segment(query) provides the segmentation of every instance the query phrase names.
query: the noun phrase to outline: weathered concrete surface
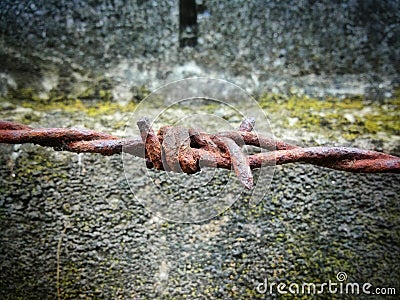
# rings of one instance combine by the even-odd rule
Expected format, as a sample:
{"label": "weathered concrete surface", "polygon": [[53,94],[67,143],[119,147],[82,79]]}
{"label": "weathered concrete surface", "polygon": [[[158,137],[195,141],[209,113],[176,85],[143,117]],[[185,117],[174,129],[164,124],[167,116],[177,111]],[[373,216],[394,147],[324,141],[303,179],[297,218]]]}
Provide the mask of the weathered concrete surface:
{"label": "weathered concrete surface", "polygon": [[[374,175],[345,173],[306,165],[289,165],[277,168],[270,193],[257,207],[249,208],[244,195],[231,208],[212,220],[198,224],[173,224],[151,214],[136,200],[127,185],[120,156],[108,157],[57,152],[32,145],[15,146],[1,145],[0,163],[0,217],[1,247],[0,298],[5,299],[55,299],[59,285],[61,299],[93,298],[100,299],[187,299],[265,299],[265,295],[257,293],[256,286],[266,278],[271,282],[336,282],[337,272],[346,272],[349,282],[370,283],[374,286],[399,288],[400,276],[398,265],[400,257],[400,204],[399,175],[388,174]],[[60,111],[41,113],[41,125],[46,126],[53,124],[99,126],[96,119],[80,119]],[[148,197],[151,197],[151,183],[142,169],[137,171],[137,185],[149,185]],[[218,184],[198,190],[211,196],[218,192]],[[178,187],[167,179],[165,192],[176,195]],[[59,280],[57,280],[57,257],[59,253]],[[226,181],[227,172],[219,178],[221,182]],[[17,110],[8,118],[16,118]],[[3,119],[8,112],[2,112]]]}
{"label": "weathered concrete surface", "polygon": [[[169,223],[152,215],[133,197],[124,177],[121,158],[61,153],[31,145],[17,146],[0,145],[0,299],[55,299],[58,286],[61,299],[93,298],[108,299],[197,299],[266,299],[255,288],[262,281],[293,283],[336,281],[337,272],[347,272],[349,282],[370,283],[374,286],[395,287],[400,293],[400,220],[399,175],[357,175],[301,165],[279,167],[271,186],[271,193],[257,207],[249,209],[244,196],[219,217],[204,223],[180,225]],[[224,1],[198,0],[198,42],[196,47],[179,48],[178,1],[11,1],[0,2],[0,93],[2,97],[16,96],[12,103],[1,102],[0,118],[21,121],[33,126],[82,126],[119,135],[124,116],[103,114],[100,118],[87,118],[78,113],[71,114],[61,109],[42,113],[19,105],[74,98],[130,101],[145,86],[151,89],[171,80],[196,75],[204,75],[228,79],[251,91],[315,95],[321,98],[331,94],[370,94],[376,100],[391,96],[398,79],[399,61],[399,1]],[[363,139],[365,148],[380,147],[399,150],[397,141],[386,134],[382,140]],[[301,144],[306,128],[301,130],[281,131],[276,136],[289,138]],[[309,145],[329,143],[331,138],[310,134]],[[139,169],[137,184],[150,186],[148,177]],[[211,198],[219,191],[216,186],[200,189]],[[172,195],[178,193],[177,186],[166,179],[165,184]],[[360,112],[355,109],[349,116],[350,123]],[[276,119],[285,118],[278,111]],[[219,184],[226,180],[224,173]]]}
{"label": "weathered concrete surface", "polygon": [[[178,1],[111,1],[99,0],[94,1],[2,1],[0,5],[0,29],[1,37],[0,50],[3,93],[9,88],[32,86],[45,98],[53,89],[75,94],[107,77],[111,86],[118,87],[114,94],[116,98],[129,97],[129,88],[143,85],[153,88],[169,81],[195,75],[219,77],[234,81],[250,90],[262,91],[278,85],[283,81],[298,82],[297,77],[313,74],[333,76],[330,83],[338,89],[346,87],[348,79],[339,77],[344,74],[362,75],[350,89],[354,89],[362,83],[388,81],[393,84],[398,74],[400,57],[399,1],[386,0],[382,1],[225,1],[197,0],[197,47],[179,48],[179,20]],[[306,78],[302,85],[319,85],[319,79],[312,83]]]}

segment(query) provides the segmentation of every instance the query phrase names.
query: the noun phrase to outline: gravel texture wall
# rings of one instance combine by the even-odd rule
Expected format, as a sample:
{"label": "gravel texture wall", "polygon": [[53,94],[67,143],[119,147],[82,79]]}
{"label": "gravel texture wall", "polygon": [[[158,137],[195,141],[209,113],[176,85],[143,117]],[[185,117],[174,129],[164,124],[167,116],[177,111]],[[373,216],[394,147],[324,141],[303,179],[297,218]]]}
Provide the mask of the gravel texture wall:
{"label": "gravel texture wall", "polygon": [[[156,216],[135,197],[140,191],[142,199],[158,199],[153,193],[170,195],[170,201],[176,201],[181,197],[190,202],[180,185],[168,176],[166,172],[154,171],[148,176],[144,164],[134,172],[135,179],[131,190],[125,177],[121,156],[105,157],[98,155],[61,152],[33,145],[8,145],[0,144],[0,299],[9,299],[170,299],[266,299],[268,295],[258,292],[256,287],[267,279],[271,283],[321,283],[331,281],[338,284],[337,273],[344,272],[349,276],[345,283],[371,283],[372,287],[394,288],[399,291],[400,275],[398,265],[400,258],[400,207],[399,174],[351,174],[303,164],[281,166],[277,168],[268,193],[256,207],[248,207],[249,196],[246,192],[227,210],[213,219],[195,224],[182,224],[169,222]],[[121,130],[114,127],[129,116],[129,112],[91,116],[79,111],[69,113],[60,109],[42,111],[11,104],[0,109],[0,119],[22,121],[35,127],[44,126],[86,127],[122,136]],[[297,145],[333,145],[332,137],[340,131],[326,129],[311,136],[304,134],[312,129],[294,131],[281,124],[277,137],[294,138]],[[196,190],[204,196],[204,213],[208,210],[208,199],[220,199],[221,187],[229,180],[230,172],[222,169],[214,180]],[[380,149],[385,143],[379,140],[368,139],[369,143],[358,145],[368,149]],[[204,179],[206,174],[192,175],[181,174],[182,180],[196,183],[196,177]],[[159,181],[162,189],[156,188],[151,180]],[[366,299],[381,299],[370,295],[360,295]],[[324,299],[332,295],[325,293],[319,298]],[[280,296],[275,292],[271,299]]]}
{"label": "gravel texture wall", "polygon": [[[229,210],[217,218],[200,224],[179,224],[169,223],[150,214],[134,199],[124,178],[120,157],[102,158],[93,155],[84,157],[85,174],[79,165],[76,154],[58,154],[48,150],[27,146],[16,150],[11,146],[1,146],[1,217],[0,221],[1,239],[0,255],[1,259],[0,292],[1,299],[54,299],[59,294],[62,299],[257,299],[265,299],[266,295],[257,291],[257,285],[267,278],[270,283],[337,282],[337,272],[345,272],[349,278],[346,282],[370,283],[375,287],[391,287],[399,291],[399,192],[397,175],[361,175],[325,170],[310,166],[287,166],[278,169],[271,187],[273,194],[253,209],[249,209],[245,199],[241,199]],[[18,165],[11,171],[6,165],[14,151],[19,152]],[[38,165],[31,165],[33,157]]]}
{"label": "gravel texture wall", "polygon": [[[169,81],[195,75],[219,77],[234,81],[248,90],[273,92],[264,97],[264,108],[276,122],[278,136],[309,145],[332,145],[333,141],[348,145],[399,153],[397,111],[398,96],[400,49],[400,1],[349,0],[345,1],[240,1],[196,0],[197,23],[182,24],[178,1],[110,0],[75,1],[57,0],[2,0],[0,4],[0,117],[36,126],[86,127],[120,135],[130,109],[153,88]],[[400,198],[398,174],[350,174],[301,164],[278,167],[269,193],[257,207],[248,208],[248,197],[244,196],[220,216],[200,224],[177,224],[160,219],[146,210],[134,197],[126,181],[120,156],[106,157],[59,152],[31,145],[0,145],[0,299],[265,299],[266,295],[258,292],[256,287],[267,279],[274,283],[337,282],[337,272],[346,272],[348,282],[371,283],[373,287],[395,288],[400,293]],[[322,101],[328,94],[364,94],[380,110],[356,104],[358,97],[338,98],[332,103]],[[147,177],[138,177],[137,185],[149,185]],[[307,107],[304,94],[316,95]],[[290,93],[289,102],[278,97],[279,93]],[[217,187],[209,186],[210,197],[220,191]],[[178,187],[172,183],[166,190],[176,194]],[[347,106],[345,114],[331,107]],[[302,112],[288,113],[294,107]]]}

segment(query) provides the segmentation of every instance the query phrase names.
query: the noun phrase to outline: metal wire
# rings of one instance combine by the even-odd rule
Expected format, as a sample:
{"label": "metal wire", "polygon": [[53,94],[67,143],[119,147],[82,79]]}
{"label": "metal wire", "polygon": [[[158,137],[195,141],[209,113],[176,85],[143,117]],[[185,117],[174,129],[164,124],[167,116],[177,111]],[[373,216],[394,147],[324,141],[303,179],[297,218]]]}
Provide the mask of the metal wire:
{"label": "metal wire", "polygon": [[[280,165],[289,163],[302,162],[348,172],[369,173],[383,173],[387,172],[400,173],[400,158],[395,156],[379,152],[346,147],[312,147],[304,148],[271,138],[263,136],[259,136],[252,131],[255,121],[251,118],[245,119],[240,126],[238,131],[223,132],[215,134],[208,134],[195,129],[167,126],[160,128],[156,135],[153,130],[149,119],[143,118],[137,122],[140,131],[141,137],[129,139],[121,139],[112,135],[85,129],[63,128],[32,128],[22,124],[6,121],[0,121],[0,143],[15,144],[31,143],[53,148],[59,151],[67,151],[79,153],[98,153],[104,155],[112,155],[124,152],[146,159],[147,166],[154,169],[192,174],[200,171],[200,165],[219,168],[233,169],[244,186],[251,189],[253,185],[253,178],[251,170],[268,165]],[[248,155],[243,152],[243,145],[250,145],[270,151]]]}

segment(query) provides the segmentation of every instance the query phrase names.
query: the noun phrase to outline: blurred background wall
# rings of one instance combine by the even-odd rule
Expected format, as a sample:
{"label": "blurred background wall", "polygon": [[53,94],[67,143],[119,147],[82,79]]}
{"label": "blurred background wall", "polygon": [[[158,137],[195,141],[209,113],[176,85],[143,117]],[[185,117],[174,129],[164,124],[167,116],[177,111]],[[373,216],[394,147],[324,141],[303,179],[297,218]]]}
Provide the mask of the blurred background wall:
{"label": "blurred background wall", "polygon": [[300,78],[311,75],[322,76],[332,76],[368,74],[370,80],[386,78],[393,84],[400,68],[400,0],[351,0],[343,1],[319,0],[290,0],[286,1],[258,0],[251,1],[191,0],[148,1],[100,0],[85,1],[45,0],[32,1],[22,0],[5,0],[0,2],[0,70],[1,92],[4,96],[8,90],[28,86],[41,91],[40,97],[47,97],[50,90],[61,90],[68,93],[78,93],[92,84],[106,81],[109,88],[120,87],[113,95],[117,98],[129,97],[130,86],[143,85],[153,88],[168,81],[195,75],[221,77],[235,82],[250,90],[263,90],[270,87],[270,78]]}

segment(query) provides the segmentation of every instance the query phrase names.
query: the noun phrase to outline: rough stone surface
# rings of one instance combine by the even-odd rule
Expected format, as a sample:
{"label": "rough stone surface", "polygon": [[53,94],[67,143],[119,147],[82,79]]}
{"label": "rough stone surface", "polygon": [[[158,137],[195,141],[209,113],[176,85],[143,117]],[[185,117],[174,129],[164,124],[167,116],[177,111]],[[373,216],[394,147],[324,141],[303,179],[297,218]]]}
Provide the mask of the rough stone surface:
{"label": "rough stone surface", "polygon": [[[120,156],[106,157],[58,152],[33,145],[0,145],[0,299],[141,299],[265,299],[266,295],[257,292],[256,287],[267,278],[273,283],[336,282],[337,272],[347,272],[348,282],[371,283],[373,287],[393,287],[400,293],[400,204],[399,174],[350,174],[301,164],[278,167],[271,185],[271,191],[258,206],[249,208],[246,193],[230,209],[214,219],[197,224],[175,224],[156,217],[136,200],[126,181]],[[251,91],[317,96],[322,101],[328,95],[365,94],[372,100],[390,98],[399,82],[400,41],[399,22],[400,2],[359,0],[339,1],[231,1],[197,0],[198,36],[196,47],[179,48],[179,20],[178,1],[132,1],[112,0],[75,1],[53,0],[46,1],[2,0],[0,7],[0,119],[15,120],[33,126],[58,127],[82,127],[122,135],[121,123],[126,122],[127,112],[109,114],[101,109],[98,117],[88,117],[83,111],[72,114],[60,109],[38,111],[34,105],[77,97],[87,102],[97,100],[140,101],[147,92],[142,86],[152,89],[168,81],[195,75],[225,78]],[[275,133],[300,145],[331,145],[331,137],[305,129],[284,129],[285,112],[279,111],[274,114]],[[135,184],[150,198],[154,193],[150,180],[159,180],[165,193],[187,197],[173,180],[162,173],[153,173],[150,179],[142,169],[137,169]],[[358,136],[350,146],[400,153],[398,135],[385,134],[374,139]],[[229,180],[230,173],[222,169],[213,185],[192,188],[191,201],[204,193],[206,201],[218,196],[219,187]],[[361,113],[355,108],[344,117],[351,124]],[[227,111],[217,109],[213,114],[227,118]],[[288,119],[289,126],[301,122],[298,117]],[[195,182],[196,177],[184,177],[188,184]],[[228,122],[241,122],[232,116]],[[174,113],[186,114],[178,107]]]}
{"label": "rough stone surface", "polygon": [[[313,74],[327,75],[364,74],[367,78],[358,76],[358,82],[395,81],[398,74],[400,57],[399,1],[327,1],[225,1],[197,0],[198,26],[198,42],[196,47],[179,48],[179,21],[178,1],[97,1],[2,1],[0,5],[0,31],[1,35],[0,54],[2,62],[2,82],[9,87],[32,86],[47,93],[55,87],[71,92],[76,92],[78,82],[85,87],[90,84],[98,84],[99,77],[108,77],[113,84],[126,92],[133,86],[147,85],[152,88],[169,81],[195,75],[222,77],[235,82],[250,90],[261,90],[278,86],[280,81],[293,81],[295,77]],[[336,76],[336,85],[345,89],[346,78],[340,82]],[[379,76],[373,80],[371,73]],[[329,83],[335,86],[335,79]]]}
{"label": "rough stone surface", "polygon": [[[375,286],[400,288],[399,260],[400,240],[399,174],[351,174],[305,165],[288,165],[277,168],[270,192],[257,207],[248,208],[248,195],[243,195],[230,209],[214,219],[197,224],[175,224],[159,218],[145,209],[134,197],[126,181],[120,156],[107,157],[59,152],[33,145],[0,145],[0,218],[1,248],[0,299],[55,299],[59,285],[61,299],[95,298],[100,299],[202,299],[265,299],[265,295],[257,292],[257,284],[268,278],[269,282],[283,283],[322,282],[335,281],[337,272],[346,272],[349,282],[370,283]],[[94,126],[98,120],[79,120],[70,115],[55,111],[41,114],[41,123],[45,126],[54,122],[71,125],[89,122]],[[219,185],[228,180],[229,171],[219,172],[217,185],[200,187],[197,192],[218,198]],[[148,176],[140,168],[136,173],[138,186],[148,185],[148,197],[155,192]],[[166,178],[163,192],[183,195],[171,179]],[[163,180],[165,172],[153,173],[153,179]],[[57,252],[59,256],[59,280],[57,280]],[[1,112],[2,119],[8,112]],[[15,112],[8,117],[19,115]]]}

